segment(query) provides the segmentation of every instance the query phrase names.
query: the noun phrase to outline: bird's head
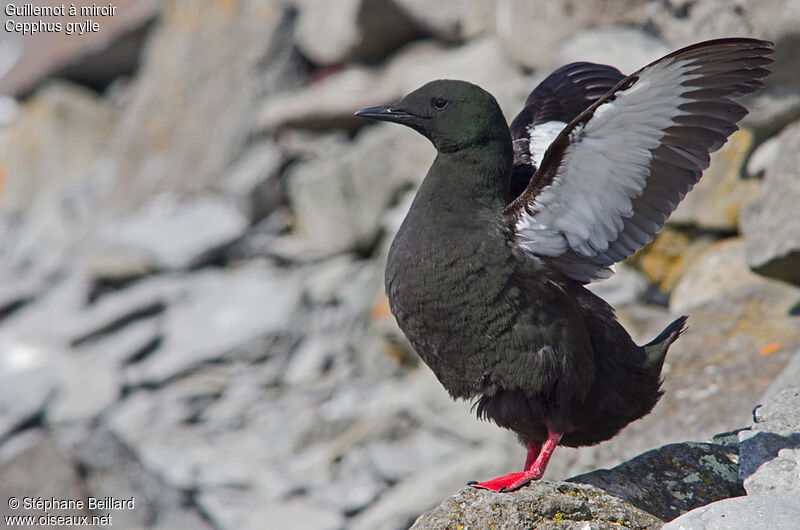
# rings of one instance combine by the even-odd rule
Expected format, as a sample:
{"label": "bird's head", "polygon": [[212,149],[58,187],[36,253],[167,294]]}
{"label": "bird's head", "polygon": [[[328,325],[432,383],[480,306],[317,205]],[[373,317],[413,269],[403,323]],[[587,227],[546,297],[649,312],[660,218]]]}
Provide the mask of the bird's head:
{"label": "bird's head", "polygon": [[439,152],[453,152],[475,145],[481,145],[495,139],[504,140],[508,135],[508,127],[504,117],[494,97],[483,89],[468,82],[453,80],[437,80],[428,83],[393,104],[362,109],[356,112],[356,116],[377,120],[395,122],[411,127],[430,139]]}

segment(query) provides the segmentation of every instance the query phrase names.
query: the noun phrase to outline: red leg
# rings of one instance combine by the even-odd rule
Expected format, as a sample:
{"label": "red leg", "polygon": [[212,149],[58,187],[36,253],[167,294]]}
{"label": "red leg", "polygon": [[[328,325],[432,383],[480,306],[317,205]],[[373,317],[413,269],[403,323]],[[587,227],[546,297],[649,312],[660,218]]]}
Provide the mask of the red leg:
{"label": "red leg", "polygon": [[542,447],[541,443],[535,442],[529,442],[526,444],[527,454],[524,470],[529,470],[539,455]]}
{"label": "red leg", "polygon": [[523,472],[509,474],[481,483],[469,483],[472,487],[500,492],[509,491],[513,491],[522,487],[531,481],[540,479],[543,475],[550,458],[562,437],[562,433],[548,431],[548,436],[543,447],[536,443],[527,443],[528,454],[525,469]]}

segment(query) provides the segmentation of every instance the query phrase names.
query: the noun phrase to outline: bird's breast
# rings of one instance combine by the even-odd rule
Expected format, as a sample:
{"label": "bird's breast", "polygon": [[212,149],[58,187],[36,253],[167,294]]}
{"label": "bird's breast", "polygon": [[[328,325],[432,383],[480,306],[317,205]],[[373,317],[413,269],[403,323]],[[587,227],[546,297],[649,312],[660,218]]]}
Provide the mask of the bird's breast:
{"label": "bird's breast", "polygon": [[453,396],[470,397],[491,387],[494,347],[515,318],[510,282],[513,259],[499,230],[477,229],[473,231],[459,230],[460,237],[452,237],[446,227],[433,237],[422,237],[412,222],[406,222],[398,233],[390,250],[386,273],[386,286],[391,308],[401,328],[421,357]]}

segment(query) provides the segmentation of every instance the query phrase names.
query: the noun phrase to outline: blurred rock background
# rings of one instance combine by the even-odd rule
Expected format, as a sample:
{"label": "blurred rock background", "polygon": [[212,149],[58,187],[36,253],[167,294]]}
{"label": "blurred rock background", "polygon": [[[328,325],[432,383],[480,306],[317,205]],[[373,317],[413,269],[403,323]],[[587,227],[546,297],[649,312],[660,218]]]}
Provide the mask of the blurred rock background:
{"label": "blurred rock background", "polygon": [[355,109],[390,102],[434,78],[462,78],[493,92],[510,120],[535,84],[556,67],[574,60],[605,62],[629,72],[682,45],[719,36],[755,36],[776,42],[776,62],[766,88],[745,103],[752,111],[654,242],[619,267],[617,277],[593,287],[618,309],[619,317],[637,340],[648,340],[677,314],[690,313],[690,330],[669,350],[664,398],[652,414],[600,447],[557,451],[546,478],[558,479],[610,465],[670,442],[703,439],[750,423],[752,407],[800,380],[800,3],[793,0],[603,0],[552,2],[545,0],[139,0],[118,3],[118,12],[93,36],[0,34],[0,497],[135,497],[135,511],[112,511],[113,523],[123,528],[229,528],[400,529],[472,479],[484,479],[520,467],[524,452],[509,433],[474,419],[467,403],[453,403],[400,337],[383,296],[383,265],[389,243],[435,153],[424,138],[405,128],[366,123],[351,116]]}

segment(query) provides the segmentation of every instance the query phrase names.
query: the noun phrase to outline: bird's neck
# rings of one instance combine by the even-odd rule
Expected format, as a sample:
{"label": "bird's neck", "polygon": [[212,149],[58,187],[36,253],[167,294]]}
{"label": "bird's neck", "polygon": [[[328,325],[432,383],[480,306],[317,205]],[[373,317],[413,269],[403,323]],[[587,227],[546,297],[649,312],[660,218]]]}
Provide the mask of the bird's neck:
{"label": "bird's neck", "polygon": [[466,224],[471,217],[478,221],[476,214],[485,212],[495,216],[509,201],[510,179],[513,153],[510,140],[505,142],[499,140],[455,151],[438,154],[417,195],[422,207],[429,206],[436,210],[439,215],[453,214],[464,217]]}

